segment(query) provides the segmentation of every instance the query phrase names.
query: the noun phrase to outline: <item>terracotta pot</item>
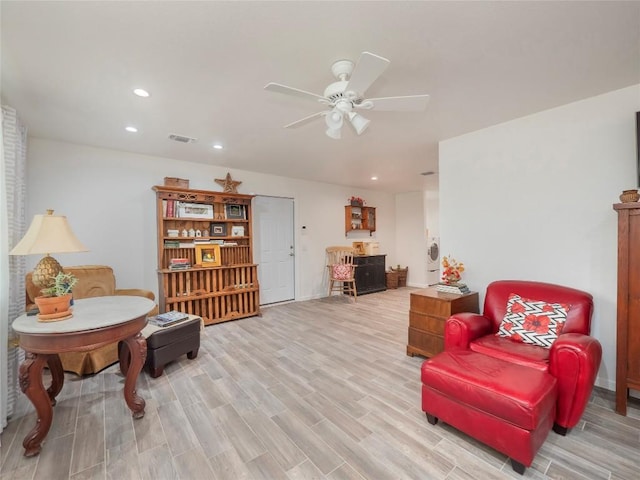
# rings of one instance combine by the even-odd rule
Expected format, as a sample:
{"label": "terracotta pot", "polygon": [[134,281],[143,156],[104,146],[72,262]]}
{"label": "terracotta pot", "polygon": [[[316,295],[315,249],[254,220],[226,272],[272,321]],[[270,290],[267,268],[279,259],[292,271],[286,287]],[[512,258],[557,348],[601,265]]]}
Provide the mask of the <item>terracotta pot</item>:
{"label": "terracotta pot", "polygon": [[59,319],[71,315],[70,306],[72,298],[72,294],[68,294],[58,297],[48,297],[40,296],[33,298],[39,310],[39,314],[38,316],[40,320],[50,320]]}
{"label": "terracotta pot", "polygon": [[630,190],[624,190],[620,196],[620,201],[623,203],[629,203],[638,202],[639,199],[640,201],[640,194],[637,189],[632,189]]}

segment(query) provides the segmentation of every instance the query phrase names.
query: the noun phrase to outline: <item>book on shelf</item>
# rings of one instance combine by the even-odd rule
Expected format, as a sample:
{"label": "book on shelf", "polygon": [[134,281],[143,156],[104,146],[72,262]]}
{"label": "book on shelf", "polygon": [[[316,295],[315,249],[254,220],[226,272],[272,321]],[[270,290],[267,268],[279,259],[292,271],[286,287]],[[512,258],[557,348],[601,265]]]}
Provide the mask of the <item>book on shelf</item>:
{"label": "book on shelf", "polygon": [[165,240],[164,245],[165,248],[179,248],[180,246],[180,242],[176,240]]}
{"label": "book on shelf", "polygon": [[166,209],[166,217],[169,218],[174,218],[175,216],[175,200],[170,199],[165,201],[167,202]]}
{"label": "book on shelf", "polygon": [[180,322],[189,318],[188,314],[174,310],[148,318],[150,323],[157,326],[164,327]]}
{"label": "book on shelf", "polygon": [[239,244],[236,242],[229,242],[225,241],[222,245],[223,246],[236,246]]}
{"label": "book on shelf", "polygon": [[173,264],[168,266],[169,270],[187,270],[191,268],[191,264],[189,263],[187,264]]}
{"label": "book on shelf", "polygon": [[170,264],[174,265],[179,264],[186,264],[190,263],[188,258],[177,257],[175,258],[171,258],[170,260]]}
{"label": "book on shelf", "polygon": [[444,293],[463,294],[470,293],[470,289],[468,288],[466,284],[459,283],[457,284],[448,284],[438,283],[436,286],[436,291]]}
{"label": "book on shelf", "polygon": [[169,269],[172,270],[180,270],[187,269],[191,268],[191,264],[189,259],[187,258],[172,258],[169,262]]}

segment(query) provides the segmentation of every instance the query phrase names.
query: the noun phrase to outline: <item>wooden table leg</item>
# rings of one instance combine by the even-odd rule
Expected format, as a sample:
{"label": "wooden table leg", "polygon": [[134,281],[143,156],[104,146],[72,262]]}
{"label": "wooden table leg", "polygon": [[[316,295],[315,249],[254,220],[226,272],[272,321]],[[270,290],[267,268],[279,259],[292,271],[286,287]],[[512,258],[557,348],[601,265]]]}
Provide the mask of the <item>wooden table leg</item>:
{"label": "wooden table leg", "polygon": [[130,360],[130,353],[128,344],[124,341],[120,341],[118,347],[119,365],[121,374],[126,377],[129,368]]}
{"label": "wooden table leg", "polygon": [[60,359],[58,354],[48,355],[47,363],[51,374],[51,384],[47,390],[52,406],[55,406],[57,402],[56,397],[63,387],[64,381],[64,373]]}
{"label": "wooden table leg", "polygon": [[[40,354],[40,355],[27,352],[24,362],[20,365],[19,374],[19,381],[22,392],[27,396],[36,409],[37,417],[36,425],[25,437],[23,441],[23,447],[26,449],[24,455],[28,457],[38,455],[41,450],[41,443],[47,434],[51,426],[53,413],[52,402],[50,395],[45,390],[42,379],[42,374],[44,366],[51,359],[51,355]],[[55,379],[52,383],[51,391],[55,392],[54,384],[59,385]],[[59,390],[53,396],[53,401]]]}
{"label": "wooden table leg", "polygon": [[143,398],[137,395],[135,387],[138,376],[146,360],[147,346],[146,339],[141,333],[137,333],[135,336],[129,337],[125,340],[129,353],[129,364],[126,372],[126,376],[124,388],[124,394],[125,400],[128,406],[133,413],[133,418],[142,418],[144,415],[144,409],[146,404]]}

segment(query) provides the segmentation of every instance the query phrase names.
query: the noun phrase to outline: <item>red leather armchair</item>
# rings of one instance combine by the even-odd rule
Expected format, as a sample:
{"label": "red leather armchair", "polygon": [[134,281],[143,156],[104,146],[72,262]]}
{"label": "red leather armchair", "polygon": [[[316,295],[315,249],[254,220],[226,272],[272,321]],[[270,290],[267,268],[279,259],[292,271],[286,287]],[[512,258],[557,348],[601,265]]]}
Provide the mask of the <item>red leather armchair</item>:
{"label": "red leather armchair", "polygon": [[[601,360],[601,344],[594,338],[589,336],[593,304],[592,296],[588,293],[568,287],[538,282],[505,280],[491,283],[487,288],[483,314],[458,313],[448,319],[445,326],[445,351],[467,350],[550,373],[557,380],[557,397],[554,430],[563,436],[578,423],[589,400]],[[513,293],[524,297],[551,303],[569,304],[566,321],[561,333],[550,348],[520,343],[496,335],[506,311],[508,297]]]}

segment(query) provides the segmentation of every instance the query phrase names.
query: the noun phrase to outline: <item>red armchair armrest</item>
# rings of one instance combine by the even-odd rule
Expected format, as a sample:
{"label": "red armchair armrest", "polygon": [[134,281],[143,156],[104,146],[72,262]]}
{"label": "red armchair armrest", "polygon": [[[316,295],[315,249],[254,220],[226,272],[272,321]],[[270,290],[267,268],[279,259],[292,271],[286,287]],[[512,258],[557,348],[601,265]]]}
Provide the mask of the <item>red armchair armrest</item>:
{"label": "red armchair armrest", "polygon": [[445,343],[445,350],[453,350],[468,349],[470,342],[482,336],[488,335],[492,333],[492,321],[488,318],[480,314],[464,312],[455,314],[448,318],[445,324],[445,331],[444,335]]}
{"label": "red armchair armrest", "polygon": [[556,418],[556,424],[566,429],[573,428],[579,421],[585,409],[590,397],[601,360],[602,349],[600,343],[594,337],[575,333],[561,334],[551,347],[549,362],[549,372],[557,379],[558,391],[558,398]]}

